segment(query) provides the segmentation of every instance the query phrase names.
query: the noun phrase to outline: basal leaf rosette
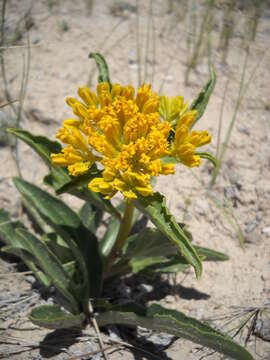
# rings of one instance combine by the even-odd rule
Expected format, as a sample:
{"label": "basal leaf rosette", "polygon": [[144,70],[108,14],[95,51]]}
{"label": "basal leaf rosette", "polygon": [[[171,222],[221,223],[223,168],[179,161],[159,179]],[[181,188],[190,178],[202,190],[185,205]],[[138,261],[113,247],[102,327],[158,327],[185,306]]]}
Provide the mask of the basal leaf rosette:
{"label": "basal leaf rosette", "polygon": [[[201,162],[200,154],[196,154],[196,148],[211,142],[211,137],[208,131],[190,131],[197,114],[196,110],[189,110],[188,105],[181,96],[171,98],[160,96],[152,90],[151,85],[144,84],[138,89],[136,97],[134,87],[114,84],[111,90],[109,83],[98,83],[96,94],[87,87],[79,87],[78,94],[82,101],[72,98],[67,98],[66,102],[71,107],[76,118],[67,119],[63,123],[63,127],[58,131],[57,138],[67,145],[60,153],[51,154],[52,164],[68,168],[69,173],[73,176],[80,176],[89,170],[95,162],[102,171],[102,177],[96,177],[89,182],[89,189],[94,192],[100,192],[107,198],[114,196],[118,191],[122,193],[126,199],[136,199],[138,195],[147,196],[154,194],[150,181],[152,176],[173,174],[175,170],[175,160],[189,167],[199,166]],[[163,161],[164,157],[173,159],[168,162]]]}

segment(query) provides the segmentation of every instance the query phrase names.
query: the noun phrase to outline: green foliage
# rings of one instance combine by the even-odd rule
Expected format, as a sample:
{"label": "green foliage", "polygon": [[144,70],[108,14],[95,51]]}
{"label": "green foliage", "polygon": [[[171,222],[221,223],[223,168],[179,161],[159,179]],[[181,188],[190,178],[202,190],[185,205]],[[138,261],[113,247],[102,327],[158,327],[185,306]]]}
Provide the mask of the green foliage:
{"label": "green foliage", "polygon": [[84,320],[85,320],[85,316],[83,313],[76,315],[71,314],[63,311],[59,305],[45,305],[36,308],[32,310],[29,319],[36,325],[44,327],[50,329],[61,329],[73,327],[81,327]]}
{"label": "green foliage", "polygon": [[228,336],[221,333],[213,329],[209,326],[193,318],[189,317],[178,311],[166,309],[157,304],[152,304],[146,311],[145,315],[139,314],[129,309],[126,311],[115,311],[111,310],[101,314],[96,317],[97,322],[101,326],[112,324],[123,324],[131,326],[139,326],[150,329],[175,335],[213,349],[219,352],[229,356],[234,359],[243,360],[252,360],[253,358],[249,353],[249,352],[235,342]]}
{"label": "green foliage", "polygon": [[196,110],[197,114],[195,122],[193,125],[194,126],[197,121],[202,117],[206,108],[211,95],[214,89],[216,82],[216,75],[213,69],[211,69],[210,74],[210,78],[209,80],[197,97],[192,103],[190,109],[192,110]]}
{"label": "green foliage", "polygon": [[98,80],[100,82],[108,82],[111,88],[111,85],[109,73],[109,69],[105,59],[104,58],[101,54],[97,53],[90,53],[89,56],[89,58],[93,58],[95,61],[98,68],[99,73]]}
{"label": "green foliage", "polygon": [[[146,228],[141,231],[129,237],[123,249],[123,253],[120,259],[113,267],[109,276],[122,275],[130,273],[140,273],[150,275],[154,275],[158,273],[172,273],[185,271],[191,266],[186,259],[178,253],[177,245],[171,242],[169,238],[164,235],[160,230],[151,228]],[[194,247],[202,261],[224,261],[228,260],[228,256],[224,254],[204,247],[194,246]],[[182,223],[182,227],[178,224],[187,237],[190,238],[190,234]]]}
{"label": "green foliage", "polygon": [[183,231],[169,211],[165,204],[165,198],[159,193],[153,194],[155,195],[144,198],[141,197],[138,201],[135,202],[135,206],[139,208],[145,215],[149,217],[155,226],[167,237],[176,245],[179,251],[185,258],[194,268],[197,277],[199,278],[202,273],[202,266],[201,261],[196,251]]}
{"label": "green foliage", "polygon": [[[140,197],[135,201],[127,202],[124,211],[122,205],[116,207],[100,194],[89,191],[88,184],[91,179],[101,176],[101,172],[94,164],[86,174],[73,178],[65,169],[52,165],[50,158],[52,153],[59,153],[62,145],[43,136],[36,136],[24,130],[9,128],[9,132],[26,143],[38,154],[48,167],[49,172],[43,180],[58,195],[67,193],[82,199],[84,203],[78,213],[69,207],[64,201],[39,187],[20,178],[14,178],[14,183],[32,217],[37,224],[40,231],[39,236],[30,231],[19,221],[13,221],[7,212],[0,210],[0,236],[6,245],[1,250],[20,257],[33,272],[37,279],[46,287],[53,285],[61,294],[65,301],[63,310],[59,305],[39,306],[31,311],[30,319],[34,324],[51,329],[69,328],[75,326],[80,327],[90,322],[93,315],[89,305],[89,299],[98,312],[96,319],[99,325],[118,324],[146,327],[158,331],[167,332],[213,349],[235,359],[244,360],[252,359],[251,355],[229,337],[196,320],[176,311],[166,309],[156,304],[146,309],[134,304],[112,306],[108,300],[101,298],[103,283],[111,278],[129,274],[151,275],[183,271],[192,266],[198,278],[202,275],[202,261],[224,261],[229,259],[226,255],[215,250],[197,246],[192,243],[192,236],[184,224],[179,224],[166,206],[164,197],[159,193],[146,197]],[[190,108],[198,110],[196,121],[203,115],[215,84],[215,75],[213,71],[210,79]],[[95,60],[99,71],[99,81],[110,82],[108,67],[104,58],[99,53],[94,53],[89,56]],[[136,222],[141,213],[150,219],[156,228],[144,227],[140,228]],[[215,163],[215,159],[209,153],[198,153],[202,157]]]}

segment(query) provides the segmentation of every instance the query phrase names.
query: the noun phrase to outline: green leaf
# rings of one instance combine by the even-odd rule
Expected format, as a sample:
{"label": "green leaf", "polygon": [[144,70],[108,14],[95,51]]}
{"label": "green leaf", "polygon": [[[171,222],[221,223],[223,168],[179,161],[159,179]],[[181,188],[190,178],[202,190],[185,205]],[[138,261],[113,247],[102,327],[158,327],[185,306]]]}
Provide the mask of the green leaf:
{"label": "green leaf", "polygon": [[6,130],[27,144],[43,159],[48,166],[52,165],[51,164],[50,155],[52,153],[59,153],[61,150],[61,144],[56,141],[52,141],[47,138],[43,136],[37,136],[33,135],[27,131],[17,128],[10,128]]}
{"label": "green leaf", "polygon": [[107,212],[116,217],[121,220],[121,215],[119,211],[114,207],[110,201],[105,199],[100,193],[96,193],[92,192],[86,188],[82,188],[78,189],[75,189],[71,190],[70,194],[75,196],[94,205],[100,209]]}
{"label": "green leaf", "polygon": [[201,322],[193,318],[189,317],[178,311],[166,309],[157,304],[153,304],[146,310],[146,316],[142,316],[133,312],[123,311],[110,311],[102,313],[96,316],[97,321],[99,326],[105,326],[111,324],[118,324],[137,327],[138,326],[174,335],[189,340],[193,342],[212,349],[218,352],[237,360],[253,360],[252,355],[244,348],[231,339],[230,337],[220,332],[213,329],[208,325]]}
{"label": "green leaf", "polygon": [[72,252],[66,242],[58,235],[54,232],[50,232],[50,233],[45,234],[41,237],[41,241],[43,241],[46,245],[57,257],[61,262],[63,264],[73,260],[74,256]]}
{"label": "green leaf", "polygon": [[214,89],[216,82],[216,75],[213,69],[211,69],[210,74],[210,78],[209,80],[197,97],[193,102],[191,105],[190,109],[193,110],[197,110],[197,115],[195,121],[193,125],[194,126],[199,119],[203,116],[205,110],[211,95]]}
{"label": "green leaf", "polygon": [[43,182],[51,187],[56,191],[59,189],[60,189],[65,185],[72,181],[72,179],[70,175],[68,173],[66,169],[58,167],[51,165],[50,169],[50,173],[45,176],[43,180]]}
{"label": "green leaf", "polygon": [[103,216],[103,211],[100,209],[91,204],[86,202],[81,208],[79,211],[79,215],[82,222],[84,226],[94,234],[95,234],[99,226]]}
{"label": "green leaf", "polygon": [[46,183],[55,188],[53,189],[57,189],[61,187],[71,181],[71,178],[65,169],[55,166],[51,163],[51,159],[50,157],[51,153],[60,153],[62,146],[56,141],[52,141],[47,138],[43,136],[34,135],[27,131],[17,128],[9,128],[8,132],[14,135],[18,138],[23,141],[31,147],[43,160],[46,164],[50,170],[50,174],[45,177]]}
{"label": "green leaf", "polygon": [[82,286],[83,291],[82,295],[85,300],[89,295],[89,284],[92,296],[97,296],[101,288],[102,274],[102,262],[98,250],[97,238],[88,230],[82,224],[78,215],[63,202],[36,186],[20,178],[14,178],[14,183],[16,187],[20,192],[22,196],[27,198],[32,205],[39,213],[49,225],[53,227],[56,232],[61,236],[68,245],[78,263],[79,268],[81,271],[81,279],[79,280]]}
{"label": "green leaf", "polygon": [[[168,239],[162,232],[157,229],[150,228],[146,228],[139,232],[129,237],[123,249],[123,254],[118,262],[114,266],[110,275],[113,276],[116,274],[135,273],[143,271],[144,274],[151,275],[151,273],[159,273],[157,272],[167,273],[184,271],[189,268],[189,264],[185,259],[178,254],[177,246]],[[194,245],[194,247],[203,261],[223,261],[228,260],[228,256],[222,253],[206,248]],[[178,224],[182,229],[188,238],[190,239],[191,235],[185,228],[185,224]]]}
{"label": "green leaf", "polygon": [[0,251],[6,253],[14,255],[20,257],[27,266],[34,274],[38,281],[46,288],[50,287],[52,285],[52,281],[51,280],[46,274],[39,270],[35,263],[35,258],[25,250],[21,248],[15,247],[9,245],[7,246],[3,246]]}
{"label": "green leaf", "polygon": [[225,261],[229,260],[229,256],[221,252],[213,250],[208,248],[197,246],[195,246],[196,249],[199,255],[200,256],[202,257],[204,261]]}
{"label": "green leaf", "polygon": [[109,69],[107,64],[104,58],[101,54],[97,53],[90,53],[88,57],[94,59],[98,68],[99,74],[98,78],[98,82],[105,82],[109,83],[111,89],[111,85],[109,73]]}
{"label": "green leaf", "polygon": [[190,266],[183,258],[175,257],[170,260],[162,263],[153,265],[153,266],[147,268],[142,272],[148,275],[152,275],[160,273],[165,273],[169,274],[170,273],[174,273],[183,272],[187,270]]}
{"label": "green leaf", "polygon": [[134,201],[135,206],[139,208],[145,215],[149,217],[152,222],[172,243],[176,245],[178,249],[181,254],[194,268],[197,278],[201,277],[202,270],[202,266],[201,261],[196,251],[190,242],[188,238],[184,232],[170,213],[165,204],[165,199],[160,193],[156,193],[152,196],[146,197],[140,197],[138,200]]}
{"label": "green leaf", "polygon": [[29,200],[29,201],[40,214],[55,224],[60,226],[77,229],[80,224],[80,220],[77,214],[67,206],[64,202],[38,187],[20,178],[14,177],[13,181],[16,187],[23,197]]}
{"label": "green leaf", "polygon": [[131,259],[135,257],[164,256],[175,255],[177,252],[177,246],[165,237],[162,232],[157,229],[151,228],[145,228],[140,232],[129,237],[123,249],[123,257]]}
{"label": "green leaf", "polygon": [[209,153],[205,152],[196,152],[195,155],[199,155],[201,157],[199,158],[205,159],[211,162],[214,166],[215,167],[217,167],[217,160],[214,156]]}
{"label": "green leaf", "polygon": [[0,237],[6,244],[10,244],[10,245],[15,247],[20,244],[19,243],[18,237],[16,235],[15,230],[18,228],[25,228],[23,224],[21,222],[17,221],[12,221],[10,216],[8,212],[7,213],[4,209],[0,209]]}
{"label": "green leaf", "polygon": [[18,221],[12,221],[8,213],[4,210],[0,208],[0,237],[8,246],[2,247],[1,251],[10,253],[20,257],[31,271],[33,271],[39,282],[46,287],[50,286],[51,283],[49,278],[44,274],[39,271],[34,262],[32,256],[25,251],[20,249],[21,245],[21,239],[17,233],[16,234],[16,229],[20,229],[20,228],[24,229],[24,225]]}
{"label": "green leaf", "polygon": [[71,178],[70,182],[65,184],[61,187],[56,190],[57,195],[59,195],[65,193],[72,193],[72,190],[83,187],[87,187],[89,182],[94,178],[96,177],[100,177],[101,175],[101,171],[97,169],[95,165],[93,165],[86,173],[80,176],[75,177]]}
{"label": "green leaf", "polygon": [[32,223],[32,225],[36,232],[41,233],[45,233],[51,231],[51,227],[47,224],[46,223],[39,214],[37,210],[35,210],[27,200],[26,198],[23,198],[22,201],[24,209],[25,209],[29,219]]}
{"label": "green leaf", "polygon": [[85,319],[85,315],[83,313],[76,315],[64,312],[59,305],[44,305],[33,309],[30,314],[29,318],[32,323],[39,326],[50,329],[61,329],[75,327],[81,327]]}
{"label": "green leaf", "polygon": [[99,245],[100,252],[104,258],[107,258],[111,252],[116,240],[120,226],[120,221],[116,218],[111,218],[108,224],[107,229],[102,239],[100,240]]}
{"label": "green leaf", "polygon": [[[151,257],[144,257],[140,258],[140,257],[133,258],[128,262],[128,266],[125,271],[126,273],[131,272],[137,274],[135,273],[143,272],[144,274],[144,270],[146,270],[145,274],[149,274],[148,270],[149,268],[151,272],[151,267],[157,265],[159,269],[159,267],[161,267],[164,262],[167,263],[167,259],[165,257],[161,256],[153,256]],[[120,268],[123,272],[123,266],[122,269]],[[119,268],[120,266],[120,264],[119,263]],[[189,267],[189,265],[186,266]]]}
{"label": "green leaf", "polygon": [[62,294],[70,304],[74,312],[78,312],[78,301],[74,298],[77,297],[78,299],[78,294],[74,294],[74,288],[68,275],[65,271],[61,263],[55,255],[49,249],[45,244],[36,237],[24,229],[17,229],[17,233],[21,238],[21,243],[22,249],[27,251],[30,254],[36,259],[36,263],[51,280],[55,286]]}

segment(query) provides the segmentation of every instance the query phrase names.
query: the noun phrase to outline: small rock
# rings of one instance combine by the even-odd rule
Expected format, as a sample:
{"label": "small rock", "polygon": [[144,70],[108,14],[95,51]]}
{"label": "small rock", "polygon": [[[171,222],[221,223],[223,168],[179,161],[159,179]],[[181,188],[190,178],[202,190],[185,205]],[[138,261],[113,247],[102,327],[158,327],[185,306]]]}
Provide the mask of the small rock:
{"label": "small rock", "polygon": [[256,325],[254,330],[254,334],[262,339],[266,341],[270,341],[270,320],[268,319],[262,320],[264,319],[259,319],[256,321]]}
{"label": "small rock", "polygon": [[31,275],[27,275],[25,278],[27,282],[31,284],[32,286],[36,281],[35,277]]}
{"label": "small rock", "polygon": [[145,284],[143,283],[139,285],[138,284],[138,288],[140,291],[149,293],[153,291],[154,289],[155,288],[151,285],[149,284]]}
{"label": "small rock", "polygon": [[258,222],[256,221],[249,221],[246,226],[245,228],[245,232],[248,233],[250,233],[254,231],[258,225]]}
{"label": "small rock", "polygon": [[250,134],[250,130],[249,132],[248,128],[244,127],[238,127],[238,130],[239,132],[249,136]]}
{"label": "small rock", "polygon": [[172,295],[167,295],[165,299],[166,302],[169,303],[174,303],[175,301],[175,297]]}
{"label": "small rock", "polygon": [[192,219],[192,213],[188,212],[186,212],[185,215],[185,221],[191,221]]}
{"label": "small rock", "polygon": [[207,215],[209,212],[209,205],[207,200],[203,199],[198,199],[197,201],[196,199],[195,207],[195,211],[200,215]]}
{"label": "small rock", "polygon": [[151,330],[145,329],[146,328],[137,327],[137,333],[138,337],[144,338],[147,342],[151,341],[153,344],[161,348],[166,347],[172,342],[175,337],[174,335],[170,335],[166,333],[156,333]]}
{"label": "small rock", "polygon": [[156,345],[158,346],[165,347],[169,345],[175,336],[164,333],[152,333],[147,339],[147,340],[152,342]]}
{"label": "small rock", "polygon": [[268,237],[270,237],[270,226],[266,226],[268,227],[264,227],[261,232],[267,236]]}
{"label": "small rock", "polygon": [[32,42],[33,44],[37,44],[40,43],[41,39],[39,35],[37,34],[33,34],[32,37]]}
{"label": "small rock", "polygon": [[255,229],[254,231],[247,233],[245,230],[244,239],[245,237],[245,242],[247,243],[254,244],[258,244],[260,242],[261,238],[259,231]]}

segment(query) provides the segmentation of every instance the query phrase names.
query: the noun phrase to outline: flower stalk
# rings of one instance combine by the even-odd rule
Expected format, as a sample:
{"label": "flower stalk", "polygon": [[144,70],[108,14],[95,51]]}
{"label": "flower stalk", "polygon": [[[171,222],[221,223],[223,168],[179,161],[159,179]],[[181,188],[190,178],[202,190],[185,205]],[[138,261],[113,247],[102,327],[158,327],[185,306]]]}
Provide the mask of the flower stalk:
{"label": "flower stalk", "polygon": [[125,211],[123,216],[119,230],[114,247],[113,248],[110,257],[108,261],[107,267],[105,272],[107,273],[110,271],[113,264],[116,258],[120,255],[128,237],[132,226],[132,221],[134,210],[134,206],[131,202],[131,201],[127,200],[126,203]]}

